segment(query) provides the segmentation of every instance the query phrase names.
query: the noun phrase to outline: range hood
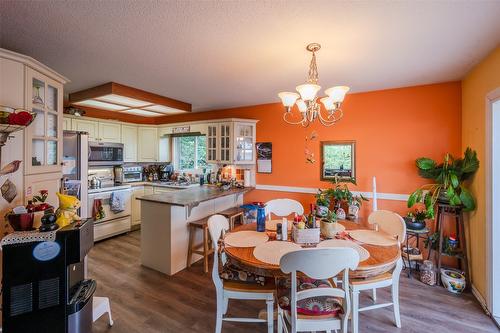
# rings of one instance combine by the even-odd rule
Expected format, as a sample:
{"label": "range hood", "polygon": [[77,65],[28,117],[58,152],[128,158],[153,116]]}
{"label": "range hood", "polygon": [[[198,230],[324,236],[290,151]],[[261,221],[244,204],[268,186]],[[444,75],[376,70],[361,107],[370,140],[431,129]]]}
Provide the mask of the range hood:
{"label": "range hood", "polygon": [[69,101],[70,105],[123,113],[151,117],[179,114],[189,112],[192,110],[191,104],[176,100],[135,88],[112,82],[77,92],[69,94]]}

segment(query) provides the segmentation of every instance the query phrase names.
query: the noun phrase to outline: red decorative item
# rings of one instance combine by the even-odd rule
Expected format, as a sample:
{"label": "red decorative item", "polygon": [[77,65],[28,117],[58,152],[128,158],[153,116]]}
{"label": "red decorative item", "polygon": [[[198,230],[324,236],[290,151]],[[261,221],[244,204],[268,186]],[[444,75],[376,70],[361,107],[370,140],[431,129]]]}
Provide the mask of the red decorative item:
{"label": "red decorative item", "polygon": [[6,215],[6,218],[14,230],[15,231],[28,231],[33,230],[34,213],[25,213],[23,214],[10,214]]}
{"label": "red decorative item", "polygon": [[15,125],[26,126],[32,122],[33,117],[29,112],[23,111],[19,111],[21,112],[11,113],[8,117],[8,123],[12,125]]}

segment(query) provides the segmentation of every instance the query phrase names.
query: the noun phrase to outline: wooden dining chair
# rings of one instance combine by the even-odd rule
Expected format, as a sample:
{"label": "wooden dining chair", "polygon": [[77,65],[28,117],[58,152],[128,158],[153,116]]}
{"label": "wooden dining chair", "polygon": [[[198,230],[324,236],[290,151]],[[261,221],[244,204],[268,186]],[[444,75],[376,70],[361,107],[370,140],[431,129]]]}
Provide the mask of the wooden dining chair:
{"label": "wooden dining chair", "polygon": [[[349,270],[355,270],[359,262],[359,255],[357,251],[351,248],[312,248],[289,252],[280,259],[280,268],[285,273],[291,273],[290,304],[289,309],[284,309],[278,305],[278,333],[287,332],[287,321],[290,325],[292,333],[307,331],[323,331],[332,332],[340,329],[343,333],[347,333],[349,316],[351,308],[349,289]],[[333,297],[341,300],[343,314],[336,313],[324,314],[298,314],[298,302],[319,304],[315,302],[332,302]],[[301,272],[311,279],[323,280],[328,278],[330,287],[321,287],[299,290],[297,284],[297,272]],[[342,289],[335,285],[332,278],[343,272],[343,279],[344,283]]]}
{"label": "wooden dining chair", "polygon": [[301,203],[295,200],[291,199],[274,199],[266,202],[266,214],[271,221],[271,214],[280,217],[285,217],[290,215],[294,213],[298,215],[304,215],[304,209]]}
{"label": "wooden dining chair", "polygon": [[[352,333],[358,333],[359,321],[359,312],[371,310],[384,307],[393,306],[396,327],[401,328],[401,323],[399,305],[399,283],[400,275],[403,265],[402,257],[399,257],[392,272],[388,272],[368,279],[352,279],[349,286],[352,294],[352,305],[353,309],[352,318]],[[385,210],[379,210],[371,213],[368,219],[369,224],[376,225],[376,229],[380,232],[384,232],[397,238],[399,248],[404,241],[406,236],[406,226],[402,217],[396,213]],[[377,289],[391,286],[392,302],[377,304]],[[359,308],[359,293],[366,290],[372,290],[372,295],[373,305]]]}
{"label": "wooden dining chair", "polygon": [[[220,333],[222,329],[222,321],[250,322],[267,322],[267,327],[268,333],[273,333],[274,307],[274,295],[276,288],[274,280],[270,280],[263,286],[242,282],[222,280],[219,275],[219,251],[218,242],[223,232],[229,231],[229,224],[227,218],[221,215],[213,215],[208,220],[208,228],[212,241],[214,252],[214,260],[212,272],[212,278],[215,285],[217,303],[216,322],[215,333]],[[265,300],[267,307],[267,319],[253,318],[246,318],[224,317],[228,309],[229,299],[250,300]],[[222,252],[220,256],[222,264],[226,263],[226,255]]]}

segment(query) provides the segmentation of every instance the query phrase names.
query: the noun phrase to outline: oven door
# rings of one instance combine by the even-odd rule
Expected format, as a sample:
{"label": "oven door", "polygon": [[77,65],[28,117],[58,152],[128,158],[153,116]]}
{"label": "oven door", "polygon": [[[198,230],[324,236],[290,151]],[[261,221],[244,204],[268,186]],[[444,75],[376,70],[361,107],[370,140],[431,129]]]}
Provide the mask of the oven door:
{"label": "oven door", "polygon": [[119,165],[123,164],[123,153],[124,145],[120,143],[89,142],[89,165],[92,166],[115,165]]}
{"label": "oven door", "polygon": [[[88,205],[88,216],[94,218],[94,204],[96,200],[100,200],[103,209],[104,215],[103,219],[95,220],[94,224],[106,223],[106,222],[131,215],[131,188],[118,190],[93,193],[88,195],[89,200]],[[124,206],[124,210],[120,212],[113,212],[111,209],[111,204],[110,200],[112,192],[119,193],[123,193],[125,205]]]}

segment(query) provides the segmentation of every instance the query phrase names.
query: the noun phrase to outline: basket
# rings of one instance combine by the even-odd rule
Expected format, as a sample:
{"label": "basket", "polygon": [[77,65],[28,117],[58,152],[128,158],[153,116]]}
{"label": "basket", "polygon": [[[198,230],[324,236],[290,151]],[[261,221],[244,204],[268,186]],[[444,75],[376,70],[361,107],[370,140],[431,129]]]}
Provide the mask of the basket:
{"label": "basket", "polygon": [[295,226],[294,225],[292,232],[293,239],[295,243],[302,244],[310,244],[319,243],[320,239],[320,228],[300,229],[299,229]]}

